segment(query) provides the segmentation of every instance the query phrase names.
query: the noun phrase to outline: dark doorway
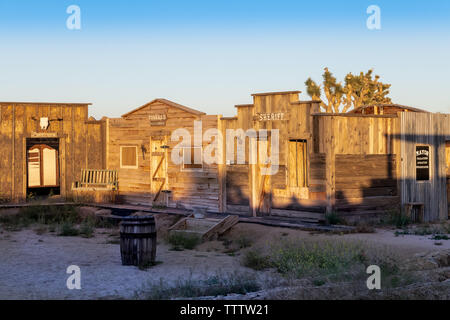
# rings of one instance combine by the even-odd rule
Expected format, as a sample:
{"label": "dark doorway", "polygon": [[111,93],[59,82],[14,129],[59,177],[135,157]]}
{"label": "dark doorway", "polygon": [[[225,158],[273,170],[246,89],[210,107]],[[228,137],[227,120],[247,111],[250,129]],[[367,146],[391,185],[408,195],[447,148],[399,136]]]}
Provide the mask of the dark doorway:
{"label": "dark doorway", "polygon": [[27,197],[43,197],[51,195],[60,195],[60,181],[59,158],[59,138],[27,138],[26,144],[27,186]]}

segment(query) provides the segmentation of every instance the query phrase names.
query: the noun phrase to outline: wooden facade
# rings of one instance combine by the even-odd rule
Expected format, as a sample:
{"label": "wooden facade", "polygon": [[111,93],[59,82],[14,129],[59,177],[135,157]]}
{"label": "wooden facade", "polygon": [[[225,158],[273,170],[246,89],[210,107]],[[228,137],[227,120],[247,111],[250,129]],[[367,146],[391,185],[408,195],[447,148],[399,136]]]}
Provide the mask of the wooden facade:
{"label": "wooden facade", "polygon": [[[299,101],[299,91],[252,94],[252,104],[235,105],[238,114],[234,117],[210,115],[165,99],[156,99],[117,118],[104,118],[100,121],[88,118],[88,104],[16,103],[0,103],[0,145],[5,156],[0,159],[0,197],[21,202],[33,188],[56,187],[62,196],[70,197],[72,183],[80,180],[81,169],[111,171],[117,179],[114,183],[120,201],[151,206],[180,207],[190,209],[198,205],[210,211],[255,216],[278,216],[320,220],[328,213],[336,212],[345,217],[372,217],[394,210],[423,208],[423,221],[443,220],[448,218],[450,205],[450,115],[432,113],[400,105],[387,105],[365,106],[344,114],[320,113],[319,101]],[[215,163],[207,163],[203,158],[207,149],[214,150]],[[181,160],[178,164],[172,160],[178,154]],[[216,129],[216,136],[207,133]]]}
{"label": "wooden facade", "polygon": [[[403,205],[410,203],[424,203],[424,217],[425,221],[446,220],[450,213],[450,114],[416,113],[402,113],[400,116],[400,135],[396,138],[401,141],[401,174],[400,178],[401,184],[401,201]],[[421,150],[429,151],[428,160],[428,167],[424,170],[429,172],[428,179],[421,180],[419,176],[421,173],[418,169],[419,165],[417,159]]]}
{"label": "wooden facade", "polygon": [[0,197],[7,200],[16,202],[25,200],[28,194],[36,191],[40,188],[51,187],[63,196],[70,196],[72,182],[78,179],[82,168],[103,168],[105,164],[105,154],[104,131],[105,127],[103,121],[88,120],[88,104],[58,103],[40,103],[0,102],[0,148],[2,155],[0,162]]}
{"label": "wooden facade", "polygon": [[[211,128],[217,128],[217,116],[209,115],[164,99],[157,99],[119,118],[107,120],[107,169],[113,169],[118,171],[119,183],[119,195],[125,202],[138,204],[191,208],[196,205],[205,207],[213,211],[218,211],[218,198],[219,190],[217,165],[203,163],[196,166],[192,163],[191,165],[175,164],[171,161],[172,151],[179,141],[172,141],[171,136],[176,129],[184,129],[188,131],[192,139],[189,144],[194,145],[194,121],[202,121],[202,133]],[[136,151],[136,163],[135,167],[121,165],[120,159],[124,152],[124,147],[133,147]],[[207,145],[201,138],[199,148],[191,152],[201,151]]]}
{"label": "wooden facade", "polygon": [[[386,105],[366,106],[344,114],[319,113],[318,101],[298,101],[298,92],[253,94],[253,104],[237,105],[237,117],[221,118],[218,124],[224,136],[227,129],[266,129],[270,132],[278,128],[280,144],[278,173],[271,176],[261,176],[260,171],[264,159],[258,159],[258,165],[249,164],[249,150],[246,145],[246,163],[237,164],[229,161],[218,169],[221,183],[220,205],[223,211],[254,215],[278,215],[292,217],[319,218],[328,212],[335,212],[344,217],[372,217],[392,211],[402,210],[409,205],[425,205],[424,221],[447,220],[450,206],[448,197],[450,176],[449,172],[450,162],[448,120],[449,115],[432,114],[422,110],[399,105]],[[413,161],[416,153],[412,150],[417,143],[431,146],[431,153],[436,155],[432,160],[430,181],[418,182],[410,177],[416,167]]]}

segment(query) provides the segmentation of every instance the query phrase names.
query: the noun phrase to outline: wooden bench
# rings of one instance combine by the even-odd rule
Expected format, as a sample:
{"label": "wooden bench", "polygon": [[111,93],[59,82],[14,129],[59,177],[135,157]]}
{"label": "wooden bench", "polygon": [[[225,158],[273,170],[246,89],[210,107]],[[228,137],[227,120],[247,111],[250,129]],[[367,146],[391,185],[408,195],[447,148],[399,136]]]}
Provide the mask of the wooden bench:
{"label": "wooden bench", "polygon": [[424,203],[418,202],[409,202],[411,203],[406,203],[404,204],[405,214],[413,223],[417,223],[415,222],[422,223],[424,220]]}
{"label": "wooden bench", "polygon": [[105,203],[114,203],[116,200],[116,195],[118,191],[118,175],[116,170],[105,170],[83,169],[81,171],[81,180],[73,183],[72,186],[72,193],[75,201],[82,202]]}
{"label": "wooden bench", "polygon": [[118,175],[116,170],[103,170],[85,169],[81,169],[81,180],[74,183],[72,189],[93,188],[97,189],[114,190],[118,190]]}

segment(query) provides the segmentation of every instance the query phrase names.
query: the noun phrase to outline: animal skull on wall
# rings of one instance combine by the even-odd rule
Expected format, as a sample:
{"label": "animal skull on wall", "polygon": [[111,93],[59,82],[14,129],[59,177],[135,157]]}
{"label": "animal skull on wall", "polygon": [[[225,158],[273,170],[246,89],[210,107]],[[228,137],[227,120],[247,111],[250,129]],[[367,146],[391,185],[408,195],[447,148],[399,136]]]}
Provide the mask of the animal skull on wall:
{"label": "animal skull on wall", "polygon": [[40,119],[40,126],[41,130],[47,130],[47,129],[49,125],[49,119],[47,117],[43,117],[41,118]]}

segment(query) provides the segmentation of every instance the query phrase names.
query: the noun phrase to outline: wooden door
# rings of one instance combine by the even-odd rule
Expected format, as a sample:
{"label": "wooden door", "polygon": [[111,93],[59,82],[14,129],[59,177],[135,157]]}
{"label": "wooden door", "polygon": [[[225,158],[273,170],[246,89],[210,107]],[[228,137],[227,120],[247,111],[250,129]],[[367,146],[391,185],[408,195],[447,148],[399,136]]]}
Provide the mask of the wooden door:
{"label": "wooden door", "polygon": [[27,155],[28,183],[28,188],[59,187],[59,169],[58,152],[57,150],[46,145],[35,145],[28,149]]}
{"label": "wooden door", "polygon": [[307,187],[307,164],[306,160],[307,158],[307,154],[306,141],[299,139],[293,139],[289,141],[289,151],[288,166],[289,186],[291,189],[296,188],[303,188]]}
{"label": "wooden door", "polygon": [[450,219],[450,141],[446,141],[446,165],[446,173],[447,189],[447,193],[448,211],[448,216]]}
{"label": "wooden door", "polygon": [[266,174],[271,165],[270,162],[271,157],[270,152],[271,148],[270,141],[272,132],[268,131],[266,136],[259,136],[256,142],[256,155],[251,156],[257,158],[252,161],[257,163],[251,166],[251,172],[252,200],[252,216],[265,216],[270,215],[272,203],[271,176],[272,175]]}
{"label": "wooden door", "polygon": [[150,141],[150,151],[151,183],[152,205],[163,206],[168,206],[168,177],[167,173],[168,163],[168,148],[166,144],[168,138],[164,137],[152,137]]}

